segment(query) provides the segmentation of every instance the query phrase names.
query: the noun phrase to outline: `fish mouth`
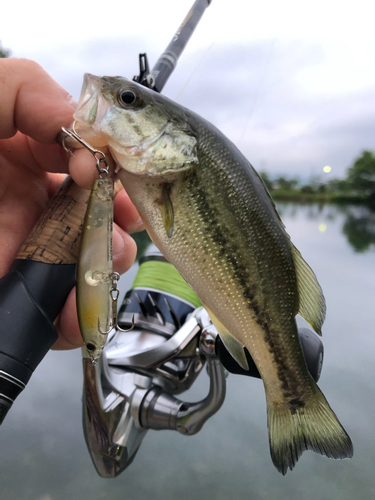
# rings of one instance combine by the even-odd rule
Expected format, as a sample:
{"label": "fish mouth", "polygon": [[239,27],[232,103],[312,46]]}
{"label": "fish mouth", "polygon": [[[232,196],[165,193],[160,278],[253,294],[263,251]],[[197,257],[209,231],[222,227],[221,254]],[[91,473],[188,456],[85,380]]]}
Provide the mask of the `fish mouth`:
{"label": "fish mouth", "polygon": [[[73,116],[74,121],[67,129],[77,134],[84,140],[94,147],[102,147],[107,145],[107,140],[95,131],[94,125],[101,113],[97,111],[102,107],[100,98],[102,86],[101,78],[92,74],[86,73],[84,77],[80,96],[76,110]],[[62,131],[57,138],[57,142],[69,148],[79,148],[84,146]]]}
{"label": "fish mouth", "polygon": [[93,125],[97,119],[99,98],[101,89],[101,82],[99,77],[88,73],[85,73],[78,105],[74,115],[75,120],[86,125]]}

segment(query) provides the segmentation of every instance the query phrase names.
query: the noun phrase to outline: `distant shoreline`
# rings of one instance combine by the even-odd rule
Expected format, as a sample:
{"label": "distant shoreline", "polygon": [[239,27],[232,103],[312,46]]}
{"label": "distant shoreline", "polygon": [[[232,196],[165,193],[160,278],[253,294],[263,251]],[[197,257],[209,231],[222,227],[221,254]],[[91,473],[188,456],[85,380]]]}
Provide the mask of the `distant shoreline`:
{"label": "distant shoreline", "polygon": [[269,189],[270,194],[274,200],[283,201],[289,201],[301,203],[327,203],[348,204],[369,205],[369,199],[360,195],[329,192],[321,193],[308,193],[298,190]]}
{"label": "distant shoreline", "polygon": [[[258,173],[274,199],[302,203],[317,203],[348,204],[365,205],[375,212],[375,152],[364,150],[361,154],[347,170],[346,178],[342,179],[324,177],[324,181],[319,175],[311,176],[307,184],[303,182],[297,177],[293,178],[287,175],[280,175],[273,178],[265,171]],[[331,167],[327,166],[322,170],[327,173],[331,172]]]}

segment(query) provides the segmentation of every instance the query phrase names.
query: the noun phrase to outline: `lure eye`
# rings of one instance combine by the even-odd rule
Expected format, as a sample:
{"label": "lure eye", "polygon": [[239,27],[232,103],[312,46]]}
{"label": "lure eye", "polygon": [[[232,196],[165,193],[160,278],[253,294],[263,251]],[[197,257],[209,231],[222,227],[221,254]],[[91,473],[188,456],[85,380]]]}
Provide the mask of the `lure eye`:
{"label": "lure eye", "polygon": [[87,342],[86,347],[90,352],[95,351],[96,347],[93,343],[88,343]]}
{"label": "lure eye", "polygon": [[142,96],[140,90],[135,88],[124,87],[118,91],[118,101],[121,107],[128,109],[137,109],[141,107],[143,103]]}

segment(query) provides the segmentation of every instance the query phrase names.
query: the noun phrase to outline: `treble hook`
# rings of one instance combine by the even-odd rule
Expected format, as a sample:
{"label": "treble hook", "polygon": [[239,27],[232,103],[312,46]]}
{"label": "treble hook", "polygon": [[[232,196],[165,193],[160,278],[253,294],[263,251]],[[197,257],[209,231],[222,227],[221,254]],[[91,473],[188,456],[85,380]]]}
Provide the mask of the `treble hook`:
{"label": "treble hook", "polygon": [[[103,174],[108,175],[109,171],[109,166],[107,162],[105,154],[101,151],[94,148],[77,134],[75,127],[76,121],[74,121],[72,126],[73,130],[70,130],[62,126],[62,131],[73,139],[82,144],[85,148],[89,150],[94,157],[96,161],[96,167],[98,171],[99,176],[101,179]],[[62,145],[66,152],[68,152],[71,156],[75,156],[74,155],[71,150],[66,147],[65,142],[65,137],[62,140]],[[104,163],[107,168],[102,168],[99,163]],[[98,159],[98,155],[102,155]]]}
{"label": "treble hook", "polygon": [[134,314],[132,320],[132,324],[131,328],[127,329],[123,329],[118,325],[117,318],[117,303],[119,295],[119,291],[117,285],[118,281],[120,277],[119,273],[114,272],[109,276],[112,282],[112,286],[110,291],[110,295],[112,303],[112,318],[109,327],[108,331],[102,331],[100,324],[100,319],[98,319],[98,331],[104,335],[108,335],[113,328],[121,332],[128,332],[134,329],[135,324],[134,321]]}

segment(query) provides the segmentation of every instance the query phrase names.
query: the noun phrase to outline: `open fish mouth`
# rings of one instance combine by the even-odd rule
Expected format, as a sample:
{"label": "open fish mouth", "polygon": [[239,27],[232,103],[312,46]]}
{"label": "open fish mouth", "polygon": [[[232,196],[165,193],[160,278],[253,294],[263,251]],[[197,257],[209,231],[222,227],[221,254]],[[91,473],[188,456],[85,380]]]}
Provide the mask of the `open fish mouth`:
{"label": "open fish mouth", "polygon": [[[99,132],[95,130],[95,124],[103,118],[111,104],[100,98],[102,91],[102,85],[101,78],[91,74],[85,73],[81,93],[76,110],[73,116],[74,121],[67,129],[76,133],[93,147],[100,147],[107,146],[108,140]],[[67,148],[80,148],[84,146],[76,141],[76,140],[62,131],[57,138],[57,142],[64,145]]]}
{"label": "open fish mouth", "polygon": [[87,72],[84,76],[84,78],[80,97],[79,99],[77,108],[74,114],[75,120],[86,125],[93,125],[97,119],[99,98],[101,89],[101,83],[100,78]]}

